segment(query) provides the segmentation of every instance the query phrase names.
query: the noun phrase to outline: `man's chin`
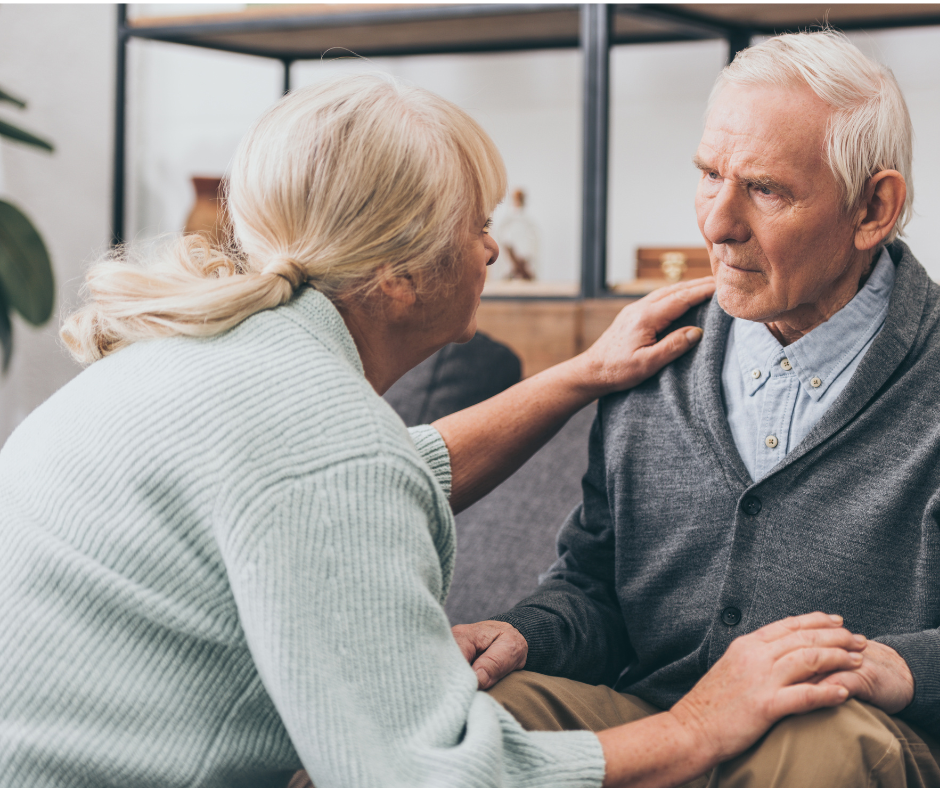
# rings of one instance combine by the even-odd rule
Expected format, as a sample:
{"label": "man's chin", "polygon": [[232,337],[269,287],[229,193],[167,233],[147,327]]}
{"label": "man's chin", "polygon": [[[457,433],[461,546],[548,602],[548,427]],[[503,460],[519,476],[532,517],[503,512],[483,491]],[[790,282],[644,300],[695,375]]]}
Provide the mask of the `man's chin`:
{"label": "man's chin", "polygon": [[722,309],[729,315],[733,317],[754,322],[766,322],[767,318],[758,295],[750,291],[746,291],[739,288],[731,287],[719,283],[716,293],[718,302]]}

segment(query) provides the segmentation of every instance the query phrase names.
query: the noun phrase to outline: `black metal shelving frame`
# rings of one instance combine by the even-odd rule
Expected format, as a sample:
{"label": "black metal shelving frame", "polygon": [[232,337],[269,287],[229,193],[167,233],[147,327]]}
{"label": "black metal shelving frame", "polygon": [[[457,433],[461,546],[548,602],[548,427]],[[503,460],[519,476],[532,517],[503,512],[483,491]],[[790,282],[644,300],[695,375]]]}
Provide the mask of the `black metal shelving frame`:
{"label": "black metal shelving frame", "polygon": [[[770,24],[746,13],[757,6],[737,6],[732,18],[707,12],[726,7],[702,5],[692,7],[654,4],[587,4],[487,4],[354,9],[325,14],[302,9],[273,16],[254,15],[158,25],[136,26],[128,20],[126,4],[117,5],[116,75],[113,180],[112,243],[121,243],[125,237],[127,94],[127,51],[132,38],[169,42],[281,60],[283,67],[283,91],[291,90],[291,65],[298,60],[328,58],[348,54],[348,50],[308,49],[281,51],[251,44],[251,36],[269,36],[301,29],[320,31],[393,25],[455,25],[516,20],[510,35],[446,41],[414,40],[405,45],[378,43],[355,51],[368,57],[580,48],[583,66],[583,133],[582,228],[580,294],[571,298],[596,298],[608,296],[606,267],[607,231],[610,50],[612,45],[726,39],[729,61],[757,35],[771,35],[819,23],[818,6],[806,5],[806,17],[790,24]],[[859,19],[838,20],[837,26],[843,30],[940,25],[940,6],[920,6],[914,14],[906,7],[885,5]],[[537,35],[517,22],[567,14],[577,21]],[[640,32],[633,32],[625,20],[635,22]]]}

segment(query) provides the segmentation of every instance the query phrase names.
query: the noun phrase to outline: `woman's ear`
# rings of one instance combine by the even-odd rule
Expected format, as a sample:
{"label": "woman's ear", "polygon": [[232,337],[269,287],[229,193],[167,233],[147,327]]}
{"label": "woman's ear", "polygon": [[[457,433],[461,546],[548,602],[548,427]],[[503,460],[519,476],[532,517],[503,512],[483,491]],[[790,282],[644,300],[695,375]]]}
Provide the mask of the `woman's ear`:
{"label": "woman's ear", "polygon": [[906,183],[903,176],[897,170],[884,170],[872,176],[867,182],[864,194],[864,201],[859,210],[860,221],[855,233],[855,247],[861,251],[873,249],[881,243],[894,227],[903,208],[907,191]]}
{"label": "woman's ear", "polygon": [[393,272],[391,265],[384,265],[378,271],[378,284],[383,293],[398,305],[409,307],[414,305],[417,299],[417,294],[414,282],[410,274],[406,273],[402,274]]}

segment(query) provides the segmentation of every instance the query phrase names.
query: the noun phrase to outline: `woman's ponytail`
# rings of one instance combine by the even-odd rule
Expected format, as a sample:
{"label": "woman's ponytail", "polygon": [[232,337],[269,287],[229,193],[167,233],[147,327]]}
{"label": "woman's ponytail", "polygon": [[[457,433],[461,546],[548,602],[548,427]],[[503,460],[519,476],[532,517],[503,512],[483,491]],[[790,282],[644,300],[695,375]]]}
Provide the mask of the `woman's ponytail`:
{"label": "woman's ponytail", "polygon": [[252,271],[236,256],[213,247],[204,236],[197,234],[179,237],[145,268],[130,262],[127,249],[119,248],[89,270],[84,289],[89,299],[87,304],[68,318],[61,328],[61,337],[74,357],[84,363],[90,363],[135,341],[162,336],[209,336],[228,330],[256,312],[285,304],[306,280],[305,271],[299,263],[285,258],[273,260],[260,272]]}
{"label": "woman's ponytail", "polygon": [[380,267],[405,276],[421,272],[422,287],[454,280],[453,270],[472,223],[484,221],[506,191],[506,172],[495,145],[475,121],[458,107],[427,91],[405,85],[382,73],[338,78],[292,92],[259,118],[240,144],[229,177],[227,201],[237,253],[213,248],[202,235],[184,236],[139,266],[132,263],[133,250],[120,249],[90,269],[85,287],[89,302],[65,321],[60,334],[76,359],[91,362],[135,341],[162,336],[212,336],[233,327],[254,313],[286,303],[306,282],[334,302],[373,292]]}

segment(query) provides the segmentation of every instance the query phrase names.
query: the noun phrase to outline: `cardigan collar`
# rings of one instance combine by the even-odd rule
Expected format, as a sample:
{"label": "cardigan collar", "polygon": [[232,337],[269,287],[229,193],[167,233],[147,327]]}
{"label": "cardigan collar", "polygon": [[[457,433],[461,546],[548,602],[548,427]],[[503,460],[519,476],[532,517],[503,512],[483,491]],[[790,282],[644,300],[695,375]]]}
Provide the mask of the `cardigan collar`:
{"label": "cardigan collar", "polygon": [[[898,240],[886,247],[896,269],[895,282],[883,328],[864,357],[848,385],[823,415],[812,430],[763,481],[779,473],[825,441],[855,417],[877,393],[899,366],[914,344],[924,312],[930,281],[926,272],[904,243]],[[707,308],[702,345],[693,363],[696,386],[698,414],[716,447],[715,454],[724,465],[729,482],[735,479],[747,488],[753,484],[735,446],[724,410],[721,383],[721,375],[729,330],[732,319],[718,304],[715,296]]]}

